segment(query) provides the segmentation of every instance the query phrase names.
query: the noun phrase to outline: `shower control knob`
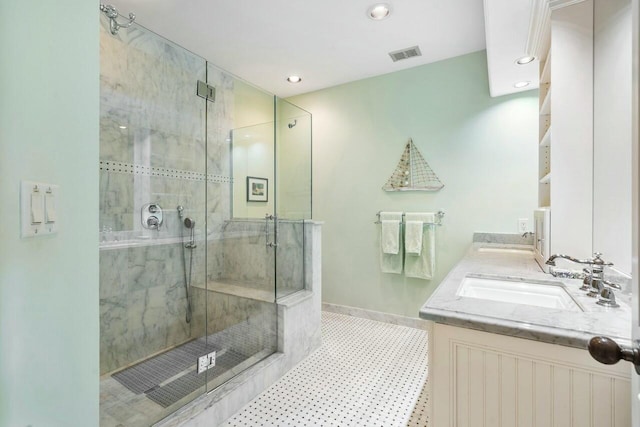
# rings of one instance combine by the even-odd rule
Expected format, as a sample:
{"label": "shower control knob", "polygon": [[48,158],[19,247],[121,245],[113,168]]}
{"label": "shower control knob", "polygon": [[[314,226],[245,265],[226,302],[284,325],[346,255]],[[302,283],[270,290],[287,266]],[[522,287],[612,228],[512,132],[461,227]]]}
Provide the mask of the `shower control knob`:
{"label": "shower control knob", "polygon": [[159,230],[159,229],[163,222],[163,211],[161,207],[158,203],[150,203],[142,206],[141,211],[141,223],[144,228],[149,229]]}
{"label": "shower control knob", "polygon": [[157,217],[155,216],[150,216],[147,220],[147,224],[148,228],[153,229],[158,229],[159,227],[159,221]]}

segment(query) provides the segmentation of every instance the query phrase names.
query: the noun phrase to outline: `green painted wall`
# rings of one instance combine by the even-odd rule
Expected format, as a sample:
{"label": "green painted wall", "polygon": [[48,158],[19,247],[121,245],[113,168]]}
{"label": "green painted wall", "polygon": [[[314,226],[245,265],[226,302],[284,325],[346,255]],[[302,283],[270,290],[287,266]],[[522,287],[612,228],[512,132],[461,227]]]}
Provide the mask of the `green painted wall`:
{"label": "green painted wall", "polygon": [[[98,3],[79,0],[63,0],[48,5],[36,0],[0,1],[0,145],[0,314],[0,427],[97,426],[99,398],[98,383],[98,149],[99,81]],[[59,234],[45,238],[20,239],[19,188],[21,179],[60,184],[60,198],[58,202]]]}
{"label": "green painted wall", "polygon": [[312,158],[311,147],[312,130],[311,125],[312,118],[309,113],[286,101],[278,98],[276,104],[276,143],[277,185],[277,203],[276,212],[279,218],[297,220],[311,218],[311,162]]}
{"label": "green painted wall", "polygon": [[[313,218],[325,221],[323,232],[323,300],[327,302],[415,317],[420,307],[448,272],[470,247],[473,231],[517,232],[517,218],[528,218],[532,224],[532,213],[537,203],[537,156],[538,90],[497,98],[489,97],[485,51],[481,51],[452,59],[347,84],[291,98],[290,101],[313,114]],[[377,211],[434,211],[445,210],[444,225],[437,230],[437,275],[432,281],[426,281],[379,273],[378,226],[373,224]],[[395,168],[408,137],[412,139],[446,187],[438,192],[387,193],[381,189]]]}

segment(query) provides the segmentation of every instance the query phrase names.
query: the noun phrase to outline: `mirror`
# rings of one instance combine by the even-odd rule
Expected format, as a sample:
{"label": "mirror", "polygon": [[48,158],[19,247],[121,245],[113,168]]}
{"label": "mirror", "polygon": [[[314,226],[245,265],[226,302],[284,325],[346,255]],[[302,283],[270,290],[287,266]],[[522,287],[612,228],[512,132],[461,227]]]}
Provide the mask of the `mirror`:
{"label": "mirror", "polygon": [[614,269],[631,276],[632,174],[631,150],[632,134],[632,11],[630,0],[594,0],[594,12],[593,69],[594,77],[593,94],[594,98],[593,195],[593,250],[604,254],[603,259],[614,263]]}

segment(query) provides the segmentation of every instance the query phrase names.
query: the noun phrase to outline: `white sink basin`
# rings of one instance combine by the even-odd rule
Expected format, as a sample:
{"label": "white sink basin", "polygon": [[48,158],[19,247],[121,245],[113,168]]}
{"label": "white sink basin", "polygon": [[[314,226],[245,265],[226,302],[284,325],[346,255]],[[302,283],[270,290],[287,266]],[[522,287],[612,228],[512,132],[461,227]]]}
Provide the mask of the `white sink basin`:
{"label": "white sink basin", "polygon": [[583,311],[581,308],[560,283],[556,282],[534,281],[527,281],[509,278],[468,275],[463,280],[457,294],[459,296],[496,301],[572,311]]}

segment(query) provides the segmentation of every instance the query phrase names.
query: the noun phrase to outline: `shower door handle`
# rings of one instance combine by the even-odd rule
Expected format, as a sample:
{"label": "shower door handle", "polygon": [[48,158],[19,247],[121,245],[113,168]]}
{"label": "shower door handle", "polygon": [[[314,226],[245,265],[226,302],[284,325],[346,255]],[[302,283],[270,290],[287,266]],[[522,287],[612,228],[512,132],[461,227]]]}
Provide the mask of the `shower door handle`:
{"label": "shower door handle", "polygon": [[265,237],[266,247],[269,248],[273,248],[277,247],[277,243],[275,242],[269,242],[269,220],[273,220],[275,224],[277,217],[271,214],[266,214],[265,217]]}
{"label": "shower door handle", "polygon": [[265,244],[268,249],[270,247],[269,236],[269,220],[272,219],[273,219],[273,215],[271,215],[267,213],[266,215],[265,213]]}

